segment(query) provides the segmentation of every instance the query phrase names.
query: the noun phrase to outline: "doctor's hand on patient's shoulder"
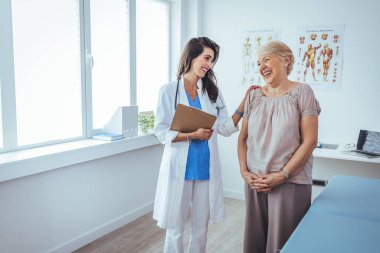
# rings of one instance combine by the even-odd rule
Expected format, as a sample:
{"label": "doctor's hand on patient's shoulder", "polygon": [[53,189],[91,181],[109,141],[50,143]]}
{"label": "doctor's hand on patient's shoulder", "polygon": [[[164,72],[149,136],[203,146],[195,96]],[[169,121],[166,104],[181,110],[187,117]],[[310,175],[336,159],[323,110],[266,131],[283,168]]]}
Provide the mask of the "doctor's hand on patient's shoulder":
{"label": "doctor's hand on patient's shoulder", "polygon": [[243,115],[244,108],[245,104],[245,102],[250,92],[253,90],[259,89],[262,86],[255,85],[253,85],[249,87],[246,92],[245,95],[237,109],[237,113],[240,117],[236,120],[234,120],[234,122],[236,127],[237,123],[241,120],[240,119]]}
{"label": "doctor's hand on patient's shoulder", "polygon": [[261,88],[261,86],[257,85],[251,85],[247,90],[245,94],[245,99],[251,91],[254,90]]}
{"label": "doctor's hand on patient's shoulder", "polygon": [[213,129],[209,129],[199,128],[199,129],[191,134],[191,139],[205,140],[209,140],[211,137],[213,133]]}
{"label": "doctor's hand on patient's shoulder", "polygon": [[243,112],[245,103],[246,100],[249,95],[249,93],[253,90],[255,90],[260,88],[262,87],[257,85],[253,85],[249,87],[246,92],[245,95],[238,108],[238,111]]}

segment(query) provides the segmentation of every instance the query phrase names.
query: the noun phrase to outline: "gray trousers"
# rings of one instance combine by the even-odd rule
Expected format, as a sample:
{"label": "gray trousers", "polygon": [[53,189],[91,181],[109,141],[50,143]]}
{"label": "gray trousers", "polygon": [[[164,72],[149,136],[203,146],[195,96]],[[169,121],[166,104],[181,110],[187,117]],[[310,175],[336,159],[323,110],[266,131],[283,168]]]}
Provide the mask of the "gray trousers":
{"label": "gray trousers", "polygon": [[280,251],[296,227],[308,210],[311,204],[311,195],[312,185],[306,185],[286,183],[276,187],[269,193],[259,193],[245,185],[246,213],[244,239],[244,253],[276,253]]}

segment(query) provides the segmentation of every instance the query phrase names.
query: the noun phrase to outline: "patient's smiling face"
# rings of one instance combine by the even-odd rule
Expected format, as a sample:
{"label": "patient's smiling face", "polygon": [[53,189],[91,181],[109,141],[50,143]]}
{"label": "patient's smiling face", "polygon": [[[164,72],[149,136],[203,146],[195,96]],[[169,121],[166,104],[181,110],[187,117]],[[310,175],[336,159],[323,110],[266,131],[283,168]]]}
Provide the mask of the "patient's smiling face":
{"label": "patient's smiling face", "polygon": [[259,72],[260,74],[263,78],[266,83],[270,86],[275,86],[282,81],[287,79],[286,66],[284,59],[280,59],[279,57],[269,54],[262,54],[264,55],[259,55],[257,65],[258,63],[259,68]]}

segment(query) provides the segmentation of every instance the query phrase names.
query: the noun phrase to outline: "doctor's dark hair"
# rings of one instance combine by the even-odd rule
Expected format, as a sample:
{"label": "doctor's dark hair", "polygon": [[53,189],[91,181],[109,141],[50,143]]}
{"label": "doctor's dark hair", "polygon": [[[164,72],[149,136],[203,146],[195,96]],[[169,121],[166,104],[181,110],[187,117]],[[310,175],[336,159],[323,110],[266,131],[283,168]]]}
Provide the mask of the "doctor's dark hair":
{"label": "doctor's dark hair", "polygon": [[[203,53],[205,47],[212,49],[214,53],[213,65],[217,62],[219,54],[220,47],[215,42],[210,39],[206,37],[199,37],[197,38],[192,38],[187,44],[181,56],[177,74],[177,80],[181,79],[182,75],[190,71],[191,67],[192,60],[198,56]],[[218,92],[217,81],[214,73],[211,67],[206,73],[202,79],[203,83],[202,93],[206,90],[211,101],[215,103],[218,97]]]}

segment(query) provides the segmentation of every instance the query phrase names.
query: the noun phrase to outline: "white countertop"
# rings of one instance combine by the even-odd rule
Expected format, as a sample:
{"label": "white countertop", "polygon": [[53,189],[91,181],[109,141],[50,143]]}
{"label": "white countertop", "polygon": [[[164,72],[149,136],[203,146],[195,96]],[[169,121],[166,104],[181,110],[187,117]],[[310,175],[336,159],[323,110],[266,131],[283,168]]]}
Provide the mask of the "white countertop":
{"label": "white countertop", "polygon": [[380,158],[368,158],[360,156],[348,154],[343,153],[342,151],[345,151],[344,145],[339,145],[339,146],[336,150],[321,148],[316,148],[313,152],[314,157],[319,158],[326,158],[342,160],[355,161],[359,162],[374,163],[379,163],[380,165]]}

